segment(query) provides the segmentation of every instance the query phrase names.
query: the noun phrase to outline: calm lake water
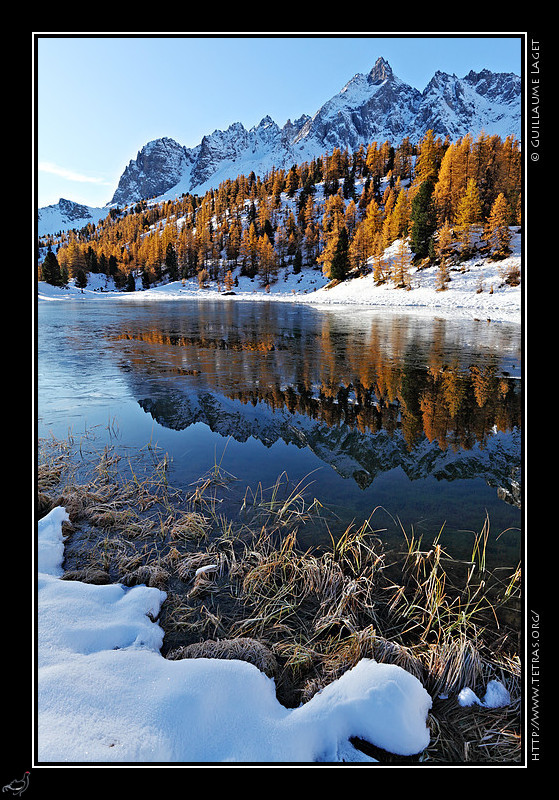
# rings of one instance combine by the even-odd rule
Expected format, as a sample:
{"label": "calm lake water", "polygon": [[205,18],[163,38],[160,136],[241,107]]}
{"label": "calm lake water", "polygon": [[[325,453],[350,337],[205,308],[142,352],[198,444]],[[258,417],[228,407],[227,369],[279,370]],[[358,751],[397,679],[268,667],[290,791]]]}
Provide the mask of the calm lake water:
{"label": "calm lake water", "polygon": [[[236,477],[231,498],[237,501],[249,488],[270,487],[284,473],[293,487],[303,480],[309,505],[315,496],[331,514],[329,526],[334,535],[353,521],[371,520],[386,538],[401,537],[400,524],[427,539],[445,526],[441,542],[452,550],[470,553],[474,531],[480,531],[487,514],[491,523],[490,552],[496,562],[511,564],[519,559],[521,536],[521,326],[485,321],[447,320],[375,310],[317,309],[291,303],[242,301],[235,299],[149,302],[110,300],[95,302],[43,302],[38,307],[37,379],[38,435],[65,439],[70,432],[75,438],[95,429],[95,441],[124,449],[155,445],[171,459],[170,484],[187,487],[219,461],[223,469]],[[312,538],[319,534],[311,528],[300,535]]]}

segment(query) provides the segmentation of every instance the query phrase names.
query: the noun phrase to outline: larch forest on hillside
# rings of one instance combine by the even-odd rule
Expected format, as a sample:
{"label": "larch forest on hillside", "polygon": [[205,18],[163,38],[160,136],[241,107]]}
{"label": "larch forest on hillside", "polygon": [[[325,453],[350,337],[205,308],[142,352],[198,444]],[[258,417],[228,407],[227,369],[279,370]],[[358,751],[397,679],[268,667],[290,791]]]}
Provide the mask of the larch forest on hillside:
{"label": "larch forest on hillside", "polygon": [[[274,169],[262,178],[252,173],[227,180],[201,197],[188,193],[172,201],[150,204],[147,198],[122,209],[111,208],[102,222],[45,237],[38,243],[44,258],[39,265],[39,279],[62,286],[74,277],[77,286],[86,287],[89,273],[103,273],[112,278],[117,289],[134,291],[138,275],[144,289],[163,280],[173,281],[197,277],[201,287],[213,280],[221,290],[234,289],[233,270],[255,279],[263,289],[277,280],[279,268],[287,267],[296,274],[304,267],[318,267],[334,283],[372,269],[377,283],[392,281],[395,287],[409,288],[408,270],[411,264],[419,268],[437,264],[440,290],[448,288],[448,269],[477,252],[496,261],[508,256],[512,226],[521,226],[521,148],[514,136],[467,135],[455,142],[441,141],[430,129],[416,146],[406,138],[397,146],[374,142],[351,153],[336,148],[317,159],[286,169]],[[398,240],[401,245],[391,265],[384,258],[385,249]],[[520,279],[517,269],[502,276],[504,281],[516,286]]]}

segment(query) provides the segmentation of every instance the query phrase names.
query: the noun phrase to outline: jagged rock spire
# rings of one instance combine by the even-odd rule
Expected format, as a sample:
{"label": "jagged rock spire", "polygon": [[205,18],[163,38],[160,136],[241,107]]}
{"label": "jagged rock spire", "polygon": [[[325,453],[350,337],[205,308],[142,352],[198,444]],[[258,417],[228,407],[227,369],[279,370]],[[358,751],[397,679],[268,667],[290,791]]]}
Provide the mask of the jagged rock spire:
{"label": "jagged rock spire", "polygon": [[383,57],[379,57],[370,72],[368,78],[368,82],[375,85],[379,84],[393,76],[392,69],[387,61]]}

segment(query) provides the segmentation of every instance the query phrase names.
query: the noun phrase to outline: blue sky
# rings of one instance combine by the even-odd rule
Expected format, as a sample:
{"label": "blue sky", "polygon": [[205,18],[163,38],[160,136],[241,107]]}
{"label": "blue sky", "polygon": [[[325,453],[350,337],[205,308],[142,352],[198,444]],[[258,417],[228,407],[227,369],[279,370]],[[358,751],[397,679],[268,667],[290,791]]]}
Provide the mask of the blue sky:
{"label": "blue sky", "polygon": [[383,55],[399,78],[422,91],[436,70],[463,77],[470,69],[522,73],[520,35],[449,34],[426,37],[418,34],[387,36],[341,34],[181,35],[73,34],[69,37],[38,34],[35,66],[37,187],[36,200],[38,207],[58,202],[61,197],[98,207],[109,202],[126,165],[148,141],[166,135],[188,147],[195,147],[204,135],[239,121],[248,129],[269,114],[280,126],[304,114],[312,115],[356,74],[369,72],[378,57]]}

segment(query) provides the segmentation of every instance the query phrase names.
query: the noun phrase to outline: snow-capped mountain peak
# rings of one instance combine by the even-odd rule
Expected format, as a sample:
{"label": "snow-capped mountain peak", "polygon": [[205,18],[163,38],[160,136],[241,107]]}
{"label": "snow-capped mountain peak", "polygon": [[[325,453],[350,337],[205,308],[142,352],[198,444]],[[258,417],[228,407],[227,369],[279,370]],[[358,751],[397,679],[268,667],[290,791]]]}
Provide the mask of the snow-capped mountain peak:
{"label": "snow-capped mountain peak", "polygon": [[470,71],[463,79],[437,70],[422,92],[400,80],[384,57],[379,57],[368,74],[356,74],[342,89],[311,116],[304,115],[293,122],[289,119],[282,128],[268,115],[248,131],[240,121],[232,123],[225,131],[217,130],[205,136],[195,148],[187,148],[167,136],[148,142],[128,164],[108,205],[125,205],[149,198],[171,199],[183,193],[203,194],[226,180],[252,172],[261,176],[275,168],[289,168],[294,164],[312,160],[335,148],[351,152],[373,141],[388,141],[395,147],[406,137],[413,143],[418,143],[429,129],[444,140],[447,136],[453,141],[469,133],[475,137],[482,131],[489,135],[521,137],[521,78],[511,73],[493,73],[485,69],[479,72]]}
{"label": "snow-capped mountain peak", "polygon": [[40,236],[74,228],[78,229],[84,227],[90,223],[96,224],[107,216],[108,212],[107,207],[97,208],[86,206],[61,197],[58,203],[40,208],[38,212],[38,235]]}

